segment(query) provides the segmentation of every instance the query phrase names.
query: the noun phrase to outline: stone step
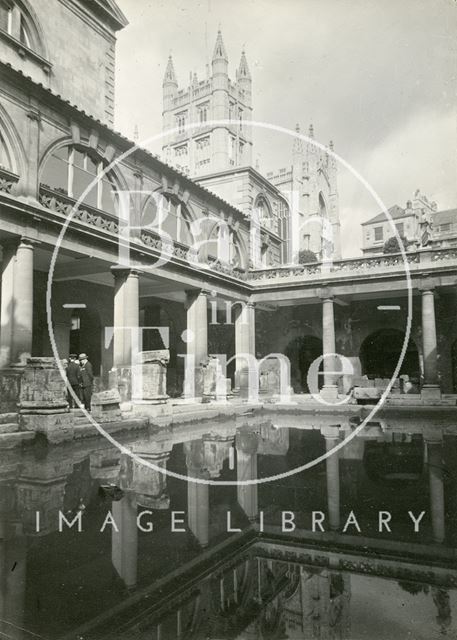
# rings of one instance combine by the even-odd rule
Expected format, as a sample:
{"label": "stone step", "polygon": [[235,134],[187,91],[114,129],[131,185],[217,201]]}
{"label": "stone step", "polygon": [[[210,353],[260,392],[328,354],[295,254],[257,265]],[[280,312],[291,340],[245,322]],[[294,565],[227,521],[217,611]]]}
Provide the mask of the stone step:
{"label": "stone step", "polygon": [[19,431],[19,426],[17,422],[13,422],[15,423],[4,423],[0,424],[0,434],[5,434],[17,432]]}
{"label": "stone step", "polygon": [[16,413],[1,413],[0,416],[0,425],[6,424],[17,423],[18,421],[18,414]]}
{"label": "stone step", "polygon": [[25,442],[34,440],[36,434],[33,432],[17,432],[15,433],[0,434],[0,449],[10,449],[21,446]]}

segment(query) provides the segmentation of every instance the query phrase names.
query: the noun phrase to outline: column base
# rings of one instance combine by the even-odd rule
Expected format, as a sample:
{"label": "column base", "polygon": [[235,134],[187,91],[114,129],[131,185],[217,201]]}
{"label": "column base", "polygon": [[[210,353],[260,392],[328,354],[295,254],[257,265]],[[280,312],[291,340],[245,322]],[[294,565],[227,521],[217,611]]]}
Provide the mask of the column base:
{"label": "column base", "polygon": [[421,390],[421,400],[423,403],[427,403],[431,402],[432,403],[441,401],[441,388],[437,385],[424,385]]}
{"label": "column base", "polygon": [[119,393],[121,403],[127,403],[131,401],[131,396],[132,392],[131,385],[131,367],[113,367],[109,372],[109,389],[116,389]]}
{"label": "column base", "polygon": [[169,399],[169,395],[165,395],[161,396],[157,396],[154,398],[140,398],[132,397],[132,404],[137,405],[155,405],[164,404],[168,403]]}
{"label": "column base", "polygon": [[324,385],[320,392],[320,396],[323,400],[328,401],[336,401],[338,398],[338,387],[335,385]]}

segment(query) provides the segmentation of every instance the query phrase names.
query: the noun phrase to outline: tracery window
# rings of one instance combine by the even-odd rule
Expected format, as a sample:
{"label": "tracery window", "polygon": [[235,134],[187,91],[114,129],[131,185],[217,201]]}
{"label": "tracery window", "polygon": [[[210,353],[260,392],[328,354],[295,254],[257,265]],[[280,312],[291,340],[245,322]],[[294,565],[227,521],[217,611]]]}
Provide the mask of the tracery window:
{"label": "tracery window", "polygon": [[178,129],[178,133],[180,134],[185,132],[186,122],[186,118],[187,114],[185,113],[181,113],[176,116],[176,125]]}
{"label": "tracery window", "polygon": [[201,105],[199,108],[199,120],[201,124],[203,124],[207,122],[208,117],[208,106],[206,105]]}
{"label": "tracery window", "polygon": [[107,174],[102,176],[104,165],[102,160],[95,152],[71,146],[63,146],[54,150],[46,162],[41,179],[42,185],[63,193],[74,199],[79,199],[89,186],[92,185],[82,201],[88,205],[112,214],[117,214],[117,190],[113,175]]}

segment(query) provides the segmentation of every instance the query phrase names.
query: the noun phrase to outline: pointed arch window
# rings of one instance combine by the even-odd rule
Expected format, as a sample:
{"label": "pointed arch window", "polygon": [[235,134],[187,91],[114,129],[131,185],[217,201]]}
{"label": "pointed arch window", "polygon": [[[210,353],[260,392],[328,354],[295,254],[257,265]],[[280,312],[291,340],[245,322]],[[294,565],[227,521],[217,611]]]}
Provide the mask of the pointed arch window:
{"label": "pointed arch window", "polygon": [[14,167],[13,166],[11,153],[8,145],[1,131],[0,132],[0,168],[7,169],[5,170],[13,171]]}
{"label": "pointed arch window", "polygon": [[216,259],[223,264],[229,265],[234,268],[244,268],[244,264],[243,253],[238,235],[234,229],[224,222],[219,222],[213,229],[209,236],[209,241],[207,244],[207,251],[208,259],[212,260]]}
{"label": "pointed arch window", "polygon": [[104,163],[98,154],[92,150],[74,146],[63,146],[54,150],[47,160],[41,176],[41,185],[62,193],[76,200],[80,199],[84,192],[90,187],[89,191],[84,196],[83,202],[87,205],[117,216],[117,186],[113,175],[109,173],[102,176],[104,168]]}
{"label": "pointed arch window", "polygon": [[327,217],[327,207],[321,191],[319,194],[319,215],[322,217]]}

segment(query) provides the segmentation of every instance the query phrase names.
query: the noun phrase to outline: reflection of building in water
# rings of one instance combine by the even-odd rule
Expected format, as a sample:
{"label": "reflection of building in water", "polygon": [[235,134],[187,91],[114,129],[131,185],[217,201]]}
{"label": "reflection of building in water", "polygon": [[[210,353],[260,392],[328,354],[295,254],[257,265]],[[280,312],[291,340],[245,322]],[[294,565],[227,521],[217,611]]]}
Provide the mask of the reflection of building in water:
{"label": "reflection of building in water", "polygon": [[[156,469],[141,469],[127,456],[99,441],[82,443],[77,453],[71,445],[27,452],[2,452],[2,483],[0,519],[0,549],[2,568],[18,562],[17,571],[1,571],[1,611],[10,611],[9,621],[35,629],[36,619],[47,620],[50,604],[59,596],[51,589],[57,572],[62,583],[62,599],[74,588],[74,579],[84,586],[75,608],[80,619],[72,618],[73,629],[104,611],[106,630],[120,628],[133,639],[140,629],[154,638],[176,638],[193,632],[198,637],[238,637],[343,638],[351,638],[351,609],[358,604],[365,589],[359,576],[373,580],[381,601],[390,588],[383,580],[394,579],[413,604],[418,583],[426,601],[433,629],[451,629],[456,575],[451,562],[456,522],[452,512],[456,478],[447,472],[455,464],[455,436],[446,435],[444,448],[438,425],[418,426],[413,415],[392,433],[388,419],[382,426],[371,423],[361,438],[342,450],[335,465],[324,464],[318,474],[297,476],[271,486],[251,484],[232,487],[232,504],[216,496],[222,488],[189,482],[187,495],[182,495],[181,482],[167,478]],[[204,424],[178,430],[159,443],[145,434],[132,439],[127,446],[171,470],[183,470],[193,477],[215,479],[255,480],[271,459],[294,460],[310,449],[312,456],[339,442],[345,429],[332,425],[334,414],[317,418],[324,424],[317,430],[287,431],[289,417],[278,415],[268,422],[263,415],[241,418],[239,430],[222,423],[220,429]],[[391,490],[398,496],[392,508],[391,534],[378,535],[373,509],[384,506]],[[222,504],[233,512],[241,532],[230,537],[214,527]],[[65,531],[57,534],[59,508],[70,520],[83,509],[83,532]],[[326,514],[326,532],[311,532],[305,517],[317,506]],[[283,532],[276,511],[287,508],[296,511],[296,531]],[[341,530],[349,509],[354,509],[362,526],[361,536],[354,538],[354,527],[344,535]],[[186,533],[170,535],[169,515],[178,507]],[[408,509],[417,514],[426,510],[417,538],[406,516]],[[83,555],[92,548],[97,577],[85,575]],[[146,506],[150,513],[141,524],[154,523],[154,530],[146,533],[137,528],[137,516]],[[101,595],[115,579],[120,591],[114,603]],[[101,535],[98,531],[109,508],[116,523]],[[417,473],[418,443],[411,431],[422,433],[421,474]],[[67,558],[79,569],[68,574],[60,563]],[[39,512],[43,531],[34,532],[34,513]],[[88,638],[97,636],[97,621],[89,624]],[[146,593],[148,606],[136,609],[140,595]],[[101,591],[94,606],[93,597],[89,584]],[[259,512],[264,511],[263,532],[259,535]],[[333,525],[332,546],[328,547],[328,533]],[[100,484],[105,488],[101,498],[98,491]],[[403,522],[398,505],[406,512]],[[373,456],[374,448],[383,452]]]}
{"label": "reflection of building in water", "polygon": [[284,613],[286,633],[291,640],[296,638],[343,639],[350,638],[350,575],[326,570],[307,570],[300,567],[298,573],[298,579],[295,591],[284,603]]}

